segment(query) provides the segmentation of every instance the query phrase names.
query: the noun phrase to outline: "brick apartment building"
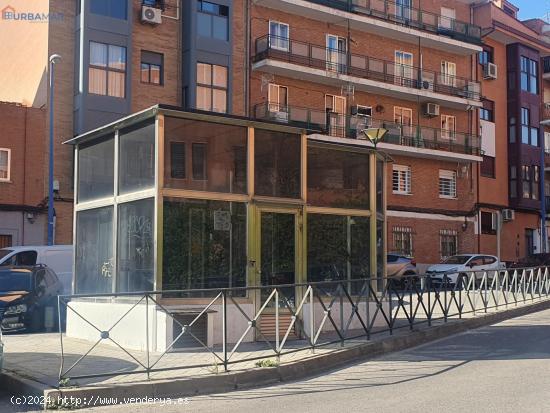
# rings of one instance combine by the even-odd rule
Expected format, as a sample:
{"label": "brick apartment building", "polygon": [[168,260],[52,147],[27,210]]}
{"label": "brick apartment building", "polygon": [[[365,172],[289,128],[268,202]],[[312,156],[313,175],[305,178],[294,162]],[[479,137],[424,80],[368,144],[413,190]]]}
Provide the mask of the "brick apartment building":
{"label": "brick apartment building", "polygon": [[45,110],[39,108],[27,107],[20,104],[0,102],[0,124],[2,124],[4,133],[0,134],[0,248],[7,246],[25,244],[41,244],[45,242],[44,233],[47,217],[46,201],[44,197],[44,189],[46,177],[42,169],[44,162],[46,145],[45,134]]}
{"label": "brick apartment building", "polygon": [[[379,148],[394,158],[387,171],[387,249],[413,254],[419,263],[432,263],[457,252],[497,253],[499,237],[502,260],[514,260],[531,251],[543,250],[541,216],[543,187],[543,134],[538,131],[538,145],[508,144],[510,113],[516,111],[515,130],[518,136],[522,127],[519,102],[528,102],[530,112],[529,131],[538,128],[543,92],[541,59],[550,52],[539,20],[523,23],[516,19],[517,9],[507,2],[480,0],[395,0],[211,0],[125,0],[51,0],[49,12],[64,16],[44,24],[9,21],[2,29],[22,32],[13,41],[29,42],[31,30],[38,31],[27,57],[32,67],[25,74],[36,87],[26,91],[18,81],[1,88],[0,100],[35,102],[46,99],[45,64],[48,56],[56,52],[64,58],[56,68],[55,158],[60,200],[72,198],[72,150],[60,142],[160,102],[190,109],[222,112],[306,128],[316,139],[368,147],[361,130],[374,126],[389,130]],[[72,209],[67,203],[56,202],[58,243],[72,241]],[[522,56],[535,62],[538,93],[520,94]],[[523,197],[522,167],[529,180],[529,197]],[[487,76],[488,63],[497,64],[498,73]],[[500,231],[495,223],[499,214],[507,218]],[[35,0],[25,3],[28,11],[41,6]],[[319,177],[325,180],[336,179],[326,172]],[[10,1],[0,0],[0,10]],[[512,76],[518,87],[509,87]],[[515,210],[514,220],[507,210]]]}

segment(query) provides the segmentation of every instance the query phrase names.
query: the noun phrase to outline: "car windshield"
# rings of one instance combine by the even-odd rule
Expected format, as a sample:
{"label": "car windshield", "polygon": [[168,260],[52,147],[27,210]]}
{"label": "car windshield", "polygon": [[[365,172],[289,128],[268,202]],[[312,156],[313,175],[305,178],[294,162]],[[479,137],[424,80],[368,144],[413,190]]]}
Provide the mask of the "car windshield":
{"label": "car windshield", "polygon": [[458,255],[456,256],[452,256],[443,261],[443,264],[457,264],[462,265],[466,263],[471,257],[469,256],[462,256]]}
{"label": "car windshield", "polygon": [[7,249],[0,249],[0,260],[6,256],[13,252],[13,250]]}
{"label": "car windshield", "polygon": [[12,270],[8,271],[0,271],[0,292],[21,291],[26,291],[28,292],[32,290],[32,279],[31,272],[26,270]]}

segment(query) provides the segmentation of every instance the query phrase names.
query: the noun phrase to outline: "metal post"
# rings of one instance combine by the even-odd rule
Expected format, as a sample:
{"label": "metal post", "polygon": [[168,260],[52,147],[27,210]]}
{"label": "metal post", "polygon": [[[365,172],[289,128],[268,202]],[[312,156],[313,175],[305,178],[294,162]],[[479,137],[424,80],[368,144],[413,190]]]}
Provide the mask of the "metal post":
{"label": "metal post", "polygon": [[313,288],[315,287],[310,286],[309,294],[310,300],[310,340],[312,348],[312,353],[316,352],[315,351],[315,330],[314,309],[314,303]]}
{"label": "metal post", "polygon": [[62,318],[61,313],[62,299],[59,295],[57,298],[58,302],[58,323],[60,339],[60,358],[59,381],[61,381],[63,372],[64,364],[64,355],[63,334],[62,326],[61,322]]}
{"label": "metal post", "polygon": [[47,245],[53,245],[54,239],[54,214],[53,195],[54,191],[53,187],[54,171],[54,158],[53,154],[54,146],[54,140],[53,136],[54,132],[54,66],[61,58],[58,54],[52,54],[49,59],[49,86],[50,90],[49,105],[49,176],[48,199],[48,217],[47,240]]}
{"label": "metal post", "polygon": [[222,293],[222,324],[223,346],[223,351],[224,369],[227,373],[228,369],[227,348],[227,295],[226,297],[227,292],[224,290]]}
{"label": "metal post", "polygon": [[150,377],[150,359],[149,338],[149,316],[148,312],[149,302],[149,296],[147,293],[145,297],[146,299],[145,317],[146,319],[146,346],[147,368],[147,378],[149,381]]}

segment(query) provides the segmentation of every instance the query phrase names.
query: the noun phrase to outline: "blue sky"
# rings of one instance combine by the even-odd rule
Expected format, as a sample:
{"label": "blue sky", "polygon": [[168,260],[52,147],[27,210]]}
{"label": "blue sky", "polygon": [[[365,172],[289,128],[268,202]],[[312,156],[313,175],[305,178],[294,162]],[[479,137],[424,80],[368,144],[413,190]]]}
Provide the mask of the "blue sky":
{"label": "blue sky", "polygon": [[543,17],[546,13],[550,11],[550,1],[546,0],[511,0],[511,3],[515,5],[520,8],[520,13],[519,18],[522,20],[538,17]]}

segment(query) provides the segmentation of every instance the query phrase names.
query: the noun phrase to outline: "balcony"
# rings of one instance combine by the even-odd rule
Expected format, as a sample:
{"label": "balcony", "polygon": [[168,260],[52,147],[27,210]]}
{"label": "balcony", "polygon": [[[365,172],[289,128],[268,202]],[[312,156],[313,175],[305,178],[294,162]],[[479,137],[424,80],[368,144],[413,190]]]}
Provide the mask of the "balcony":
{"label": "balcony", "polygon": [[550,103],[545,103],[543,104],[542,119],[542,123],[545,125],[550,126]]}
{"label": "balcony", "polygon": [[481,51],[481,27],[437,14],[410,7],[386,0],[255,0],[256,4],[262,6],[332,24],[339,25],[353,29],[371,33],[411,43],[417,43],[420,36],[424,46],[460,54],[470,54]]}
{"label": "balcony", "polygon": [[353,84],[357,90],[380,94],[413,101],[431,102],[460,109],[481,105],[480,83],[469,79],[439,73],[359,54],[344,52],[322,46],[270,35],[266,35],[256,39],[253,69],[272,73],[301,80],[333,85],[339,87],[346,83]]}
{"label": "balcony", "polygon": [[457,161],[481,161],[481,137],[469,134],[449,131],[429,127],[414,125],[403,125],[390,121],[359,115],[346,115],[320,110],[294,106],[286,106],[270,103],[262,103],[254,106],[254,115],[256,119],[284,124],[306,129],[311,136],[326,141],[337,141],[341,139],[355,140],[358,145],[370,145],[365,140],[361,131],[368,128],[387,128],[388,133],[378,147],[392,154]]}

